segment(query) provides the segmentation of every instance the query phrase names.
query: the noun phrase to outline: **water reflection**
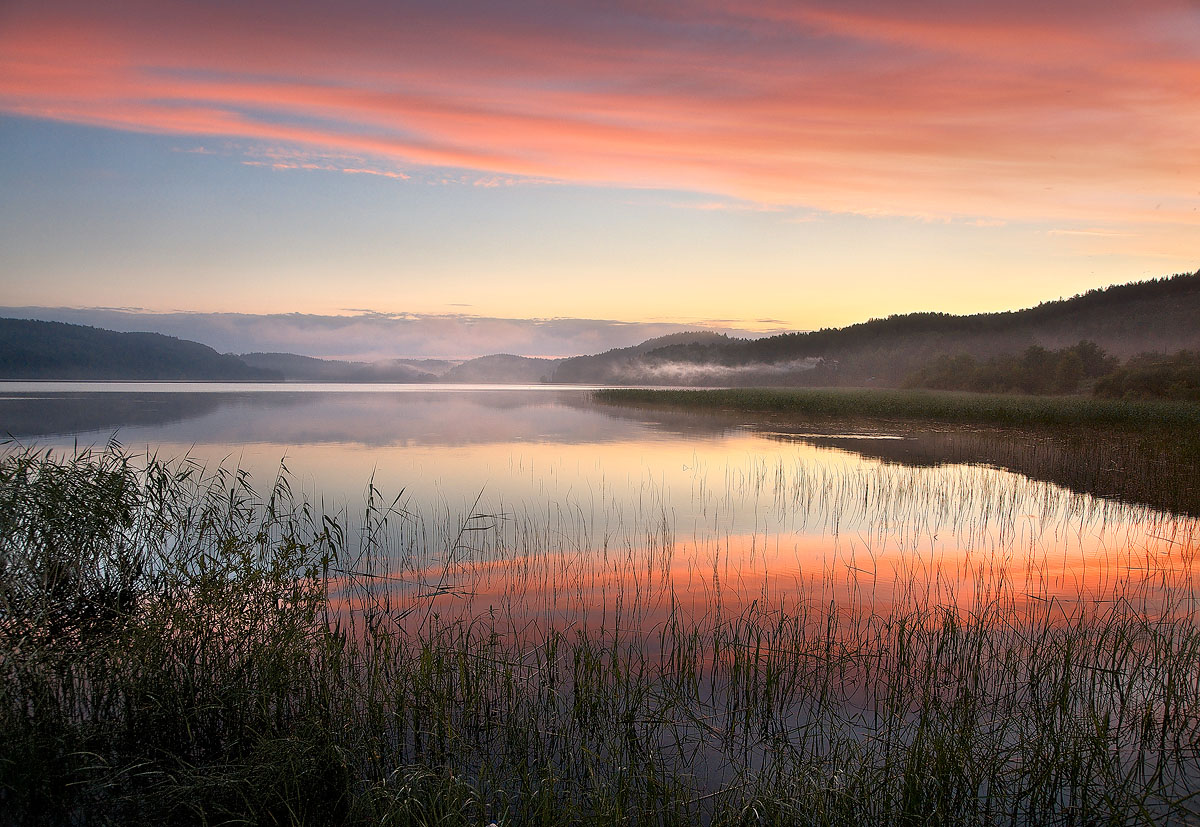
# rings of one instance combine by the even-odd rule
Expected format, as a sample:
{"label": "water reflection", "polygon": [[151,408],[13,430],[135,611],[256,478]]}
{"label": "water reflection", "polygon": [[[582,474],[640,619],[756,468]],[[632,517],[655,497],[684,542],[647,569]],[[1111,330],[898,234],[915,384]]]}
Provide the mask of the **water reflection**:
{"label": "water reflection", "polygon": [[0,394],[0,434],[24,441],[47,436],[80,435],[84,436],[121,431],[133,427],[154,427],[191,420],[216,412],[230,400],[218,394],[175,393],[170,394],[120,393],[97,393],[54,391],[42,393],[14,393],[10,392]]}
{"label": "water reflection", "polygon": [[857,616],[890,616],[900,608],[969,612],[998,599],[1030,622],[1087,616],[1120,601],[1136,600],[1141,615],[1151,618],[1195,611],[1195,557],[1200,548],[1200,522],[1151,509],[1092,497],[992,468],[963,466],[930,470],[880,464],[821,462],[823,455],[811,449],[785,461],[746,456],[714,474],[701,466],[674,481],[674,496],[654,480],[581,499],[571,491],[554,501],[484,501],[471,511],[445,512],[436,520],[403,521],[388,542],[392,564],[378,575],[392,607],[403,614],[416,610],[421,624],[433,613],[444,623],[499,616],[535,638],[549,630],[619,628],[650,633],[677,615],[696,620],[739,616],[756,605],[761,611],[811,605]]}
{"label": "water reflection", "polygon": [[1200,456],[1153,436],[1139,436],[1092,427],[1028,429],[869,420],[854,421],[817,419],[803,423],[781,416],[609,407],[609,413],[669,434],[704,433],[718,435],[747,430],[771,439],[821,447],[915,468],[963,464],[994,466],[1083,493],[1200,517]]}
{"label": "water reflection", "polygon": [[[592,773],[571,762],[593,754],[602,770],[676,760],[701,798],[767,770],[795,778],[815,767],[879,767],[885,779],[926,735],[927,709],[947,721],[934,735],[949,744],[969,729],[972,754],[1018,770],[1017,800],[1069,731],[1088,762],[1113,770],[1086,782],[1102,790],[1134,782],[1183,802],[1194,792],[1194,716],[1167,713],[1194,703],[1183,675],[1195,675],[1200,520],[1166,507],[1154,488],[1107,489],[1135,459],[1114,447],[1033,434],[922,429],[867,423],[791,424],[594,406],[586,390],[246,390],[100,393],[10,389],[0,400],[0,427],[47,447],[106,442],[113,430],[128,448],[249,470],[258,492],[268,492],[283,457],[295,491],[346,527],[331,586],[336,632],[361,645],[388,705],[386,737],[406,762],[442,749],[469,773],[504,755],[505,746],[535,733],[571,772]],[[1052,768],[1047,808],[1074,779],[1082,760]],[[429,719],[465,736],[431,747]],[[220,509],[231,476],[200,499]],[[1082,679],[1068,688],[1066,666]]]}
{"label": "water reflection", "polygon": [[589,492],[634,491],[648,477],[686,491],[688,470],[708,462],[723,463],[725,455],[763,448],[703,431],[686,438],[610,415],[590,403],[587,389],[406,389],[396,393],[355,387],[298,391],[282,385],[263,390],[171,393],[140,390],[134,393],[68,391],[57,385],[54,391],[9,392],[0,399],[0,429],[26,442],[68,450],[75,444],[103,444],[114,435],[129,451],[149,451],[161,457],[189,456],[207,465],[238,465],[267,489],[283,459],[305,494],[333,508],[357,509],[369,479],[383,492],[400,492],[415,510],[466,508],[483,492],[491,502],[554,501]]}
{"label": "water reflection", "polygon": [[[0,390],[0,434],[48,445],[102,443],[113,436],[132,449],[153,448],[163,455],[186,452],[212,462],[233,458],[254,473],[271,474],[285,455],[293,460],[292,468],[321,475],[323,494],[334,499],[356,498],[372,471],[390,472],[395,449],[407,449],[393,479],[400,486],[412,484],[398,475],[415,472],[424,477],[436,465],[453,472],[455,453],[475,446],[472,459],[503,466],[510,461],[542,467],[562,455],[582,456],[567,446],[606,446],[590,456],[647,454],[643,467],[667,460],[655,445],[689,446],[697,450],[697,461],[752,434],[758,442],[747,450],[778,452],[768,441],[833,449],[836,453],[920,468],[964,464],[994,466],[1083,493],[1200,516],[1200,468],[1196,462],[1095,431],[1025,431],[870,422],[796,422],[732,415],[595,406],[587,388],[468,386],[398,386],[182,383],[9,383]],[[495,481],[497,474],[489,468],[484,474],[452,473],[475,488]],[[689,451],[675,452],[669,461],[689,465]],[[538,451],[532,445],[561,446]]]}
{"label": "water reflection", "polygon": [[629,429],[587,408],[563,404],[567,398],[587,399],[588,390],[511,390],[487,387],[459,390],[410,388],[397,392],[353,386],[330,389],[322,386],[297,390],[293,386],[279,385],[243,390],[183,391],[133,392],[64,391],[10,392],[0,395],[0,430],[19,438],[77,435],[102,439],[115,430],[125,442],[220,444],[232,446],[259,443],[291,445],[342,444],[377,447],[417,444],[451,446],[487,443],[541,441],[579,442],[611,439]]}

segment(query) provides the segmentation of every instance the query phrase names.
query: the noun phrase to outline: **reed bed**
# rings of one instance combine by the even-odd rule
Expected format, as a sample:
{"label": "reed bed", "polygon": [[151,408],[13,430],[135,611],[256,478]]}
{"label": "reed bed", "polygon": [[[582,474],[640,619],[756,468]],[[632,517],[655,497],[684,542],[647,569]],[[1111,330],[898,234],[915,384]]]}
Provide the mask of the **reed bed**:
{"label": "reed bed", "polygon": [[470,502],[419,510],[368,485],[364,511],[324,513],[294,493],[286,467],[264,490],[239,471],[129,455],[117,448],[64,455],[15,449],[0,460],[0,810],[11,823],[522,825],[1172,824],[1200,819],[1200,622],[1195,561],[1200,535],[1194,518],[1087,496],[989,468],[955,466],[934,476],[895,466],[765,461],[697,471],[690,493],[696,517],[681,523],[668,493],[647,482],[640,496],[534,503]]}
{"label": "reed bed", "polygon": [[732,388],[695,390],[603,389],[592,394],[597,401],[617,405],[657,405],[702,410],[717,410],[827,417],[861,417],[1018,426],[1119,426],[1137,429],[1194,429],[1200,426],[1200,405],[1186,401],[1111,399],[1072,395],[1064,396],[1043,396],[906,389],[830,388],[776,389],[762,388]]}

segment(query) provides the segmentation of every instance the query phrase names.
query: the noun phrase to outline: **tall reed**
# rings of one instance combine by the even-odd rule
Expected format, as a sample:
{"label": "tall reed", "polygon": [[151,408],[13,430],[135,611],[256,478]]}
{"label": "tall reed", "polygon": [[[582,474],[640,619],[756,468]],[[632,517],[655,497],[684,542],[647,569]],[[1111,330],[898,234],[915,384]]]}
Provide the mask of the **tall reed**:
{"label": "tall reed", "polygon": [[[1183,824],[1200,816],[1200,648],[1195,521],[1087,498],[985,469],[960,469],[933,482],[893,467],[820,469],[753,464],[729,479],[719,495],[698,483],[716,526],[744,499],[797,521],[819,521],[836,551],[803,570],[776,572],[769,541],[717,530],[682,538],[663,494],[648,487],[641,503],[600,502],[598,515],[573,503],[474,504],[432,515],[369,488],[364,514],[323,514],[293,494],[287,468],[261,493],[245,474],[112,450],[66,455],[14,450],[0,459],[0,807],[12,823],[499,824]],[[1039,537],[1114,526],[1132,540],[1109,550],[1102,575],[1075,590]],[[959,535],[974,551],[962,559],[941,559],[927,541],[938,532]]]}

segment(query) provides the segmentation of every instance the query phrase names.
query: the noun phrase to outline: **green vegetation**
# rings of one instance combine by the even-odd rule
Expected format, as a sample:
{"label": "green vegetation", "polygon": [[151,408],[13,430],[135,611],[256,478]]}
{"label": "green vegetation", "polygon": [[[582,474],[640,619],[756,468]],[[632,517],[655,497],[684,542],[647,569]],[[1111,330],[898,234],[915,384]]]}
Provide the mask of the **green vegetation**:
{"label": "green vegetation", "polygon": [[1030,346],[1020,355],[1005,354],[980,363],[968,354],[942,355],[923,368],[909,375],[904,382],[905,387],[1001,393],[1023,392],[1033,394],[1076,393],[1084,382],[1092,383],[1117,369],[1118,359],[1107,354],[1096,343],[1081,341],[1077,345],[1052,351],[1037,345]]}
{"label": "green vegetation", "polygon": [[829,418],[853,417],[900,420],[925,420],[952,423],[989,424],[1012,426],[1118,426],[1144,430],[1174,430],[1186,436],[1200,427],[1200,406],[1186,402],[1150,400],[1105,399],[1076,396],[1028,396],[921,390],[807,388],[795,389],[650,390],[644,389],[605,389],[593,394],[598,401],[618,405],[659,405],[701,410],[718,410]]}
{"label": "green vegetation", "polygon": [[[1047,396],[910,389],[759,389],[703,390],[609,389],[593,392],[593,398],[606,405],[706,415],[717,421],[734,422],[789,439],[789,432],[801,432],[799,439],[891,462],[929,466],[956,463],[992,465],[1097,496],[1118,498],[1180,513],[1200,516],[1200,405],[1190,401],[1089,396]],[[838,439],[846,430],[883,431],[902,440]]]}
{"label": "green vegetation", "polygon": [[1097,381],[1094,392],[1100,396],[1115,398],[1160,398],[1182,400],[1200,401],[1200,351],[1181,350],[1173,355],[1150,353],[1133,357],[1123,366]]}
{"label": "green vegetation", "polygon": [[[1071,494],[1012,480],[999,486],[987,468],[931,485],[889,466],[834,473],[763,467],[744,487],[802,515],[819,502],[834,522],[871,517],[883,526],[915,514],[966,535],[1013,537],[1013,527],[1040,518],[1039,532],[1146,520],[1145,536],[1164,537],[1170,560],[1149,549],[1116,548],[1096,592],[1063,598],[1050,561],[1008,561],[1009,546],[950,575],[973,585],[960,604],[922,563],[871,585],[856,568],[816,573],[816,584],[838,582],[834,593],[799,590],[729,605],[718,590],[678,595],[667,586],[676,546],[665,513],[639,521],[628,545],[596,537],[567,510],[519,515],[476,515],[432,525],[371,489],[362,523],[321,514],[293,496],[286,469],[263,496],[244,474],[134,458],[113,450],[67,456],[16,450],[0,459],[0,809],[9,823],[522,825],[979,824],[1166,824],[1196,819],[1200,772],[1200,611],[1195,598],[1196,525],[1112,504],[1085,507]],[[563,613],[558,601],[604,583],[604,603]]]}
{"label": "green vegetation", "polygon": [[1117,399],[1166,399],[1200,401],[1200,352],[1181,350],[1174,354],[1144,353],[1132,357],[1123,365],[1093,342],[1082,341],[1074,346],[1051,351],[1036,345],[1028,347],[1021,355],[1005,354],[980,362],[967,353],[940,356],[905,379],[904,387],[1001,393],[1062,394],[1079,392],[1086,384],[1098,396]]}

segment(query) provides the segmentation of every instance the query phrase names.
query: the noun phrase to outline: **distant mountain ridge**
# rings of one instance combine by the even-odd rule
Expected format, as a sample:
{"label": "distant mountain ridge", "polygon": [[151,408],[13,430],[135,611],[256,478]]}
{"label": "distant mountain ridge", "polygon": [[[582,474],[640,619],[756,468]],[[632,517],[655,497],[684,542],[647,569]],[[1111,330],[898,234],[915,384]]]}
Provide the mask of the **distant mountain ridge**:
{"label": "distant mountain ridge", "polygon": [[74,324],[16,319],[0,319],[0,379],[67,380],[260,380],[276,380],[282,378],[279,373],[250,366],[235,356],[219,353],[206,345],[155,333],[123,333]]}
{"label": "distant mountain ridge", "polygon": [[58,322],[0,318],[0,379],[229,380],[412,383],[556,383],[678,385],[833,385],[896,386],[940,356],[966,354],[981,360],[1025,350],[1032,345],[1058,350],[1088,339],[1118,358],[1150,351],[1200,350],[1200,276],[1199,272],[1093,290],[1073,298],[1047,302],[1022,310],[966,315],[919,313],[891,316],[844,327],[744,340],[708,331],[676,333],[594,355],[552,359],[496,354],[468,360],[393,359],[367,363],[320,359],[288,353],[221,354],[203,344],[154,333],[124,333]]}
{"label": "distant mountain ridge", "polygon": [[240,354],[240,360],[255,368],[274,371],[282,378],[287,380],[321,382],[346,382],[417,383],[437,381],[437,375],[431,372],[416,369],[410,365],[391,361],[370,363],[322,359],[289,353],[255,353]]}
{"label": "distant mountain ridge", "polygon": [[329,360],[288,353],[221,354],[206,345],[157,333],[119,332],[68,323],[18,319],[0,319],[0,380],[151,380],[340,382],[351,383],[535,383],[547,381],[560,360],[497,354],[469,360],[398,359],[364,362]]}
{"label": "distant mountain ridge", "polygon": [[1200,348],[1200,276],[1199,272],[1093,290],[1069,299],[1050,301],[1022,310],[966,315],[918,313],[891,316],[844,327],[752,339],[720,338],[675,342],[635,352],[631,349],[566,360],[555,373],[555,381],[632,384],[839,385],[894,386],[938,356],[964,353],[980,359],[1021,351],[1034,344],[1055,350],[1088,339],[1119,358],[1149,351],[1169,352]]}
{"label": "distant mountain ridge", "polygon": [[373,362],[355,362],[324,359],[285,353],[246,353],[239,357],[250,366],[277,371],[285,380],[298,381],[365,383],[536,383],[546,381],[560,360],[501,354],[490,355],[467,360],[396,359]]}

